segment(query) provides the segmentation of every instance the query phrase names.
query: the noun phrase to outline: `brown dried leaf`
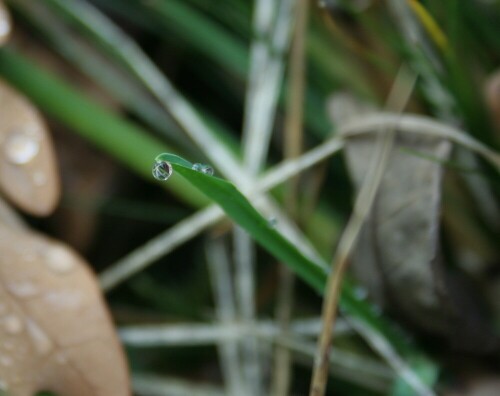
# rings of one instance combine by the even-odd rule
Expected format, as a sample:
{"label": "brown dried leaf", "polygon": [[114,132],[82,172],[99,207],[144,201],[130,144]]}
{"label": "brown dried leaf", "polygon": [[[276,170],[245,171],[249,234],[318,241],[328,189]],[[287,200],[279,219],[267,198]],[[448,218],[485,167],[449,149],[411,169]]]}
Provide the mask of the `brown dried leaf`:
{"label": "brown dried leaf", "polygon": [[0,319],[0,383],[10,396],[31,396],[37,391],[48,390],[67,396],[123,396],[130,395],[128,372],[123,354],[95,277],[81,258],[64,245],[32,233],[16,231],[0,225]]}
{"label": "brown dried leaf", "polygon": [[52,212],[59,199],[60,193],[60,183],[56,168],[56,161],[51,140],[47,132],[46,127],[37,110],[23,97],[0,79],[0,189],[10,201],[32,215],[46,215]]}
{"label": "brown dried leaf", "polygon": [[[408,317],[434,331],[444,332],[448,325],[448,317],[441,312],[442,280],[441,270],[437,256],[437,237],[439,226],[440,189],[441,179],[441,165],[437,162],[429,160],[402,150],[405,148],[430,155],[441,160],[446,160],[450,148],[449,143],[440,139],[404,134],[398,134],[377,197],[372,214],[363,231],[363,237],[353,259],[354,268],[361,279],[367,278],[364,272],[366,260],[369,257],[375,267],[374,271],[379,272],[383,282],[390,291],[398,306]],[[349,138],[346,152],[349,171],[355,184],[359,187],[363,181],[366,173],[375,139],[374,133],[363,136]]]}
{"label": "brown dried leaf", "polygon": [[8,40],[9,39],[12,28],[10,15],[7,9],[2,1],[0,0],[0,46],[4,45]]}
{"label": "brown dried leaf", "polygon": [[[398,132],[387,165],[371,214],[364,227],[352,258],[354,270],[358,279],[367,287],[371,295],[379,304],[392,308],[425,330],[448,337],[455,346],[477,352],[485,352],[497,347],[498,343],[480,316],[467,287],[456,278],[449,275],[442,264],[439,249],[440,206],[441,202],[442,163],[448,160],[451,148],[450,142],[441,138],[412,133]],[[345,152],[348,170],[355,186],[359,189],[367,173],[376,139],[377,129],[369,133],[347,137]],[[358,117],[370,110],[366,106],[359,110]]]}

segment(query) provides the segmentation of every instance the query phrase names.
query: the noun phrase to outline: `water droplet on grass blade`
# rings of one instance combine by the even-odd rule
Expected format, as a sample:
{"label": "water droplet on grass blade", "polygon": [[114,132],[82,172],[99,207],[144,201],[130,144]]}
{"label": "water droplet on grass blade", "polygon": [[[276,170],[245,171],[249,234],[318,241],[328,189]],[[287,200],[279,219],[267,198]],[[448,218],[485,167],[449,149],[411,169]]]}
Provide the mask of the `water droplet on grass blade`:
{"label": "water droplet on grass blade", "polygon": [[166,161],[156,161],[154,165],[153,166],[152,173],[155,179],[162,181],[166,181],[172,175],[173,171],[172,167],[170,163]]}
{"label": "water droplet on grass blade", "polygon": [[215,173],[214,172],[213,168],[209,165],[198,163],[196,163],[192,165],[192,169],[211,176]]}
{"label": "water droplet on grass blade", "polygon": [[4,144],[4,151],[7,158],[10,162],[14,164],[21,165],[25,164],[29,162],[38,154],[40,147],[39,141],[38,140],[23,133],[17,132],[10,134]]}

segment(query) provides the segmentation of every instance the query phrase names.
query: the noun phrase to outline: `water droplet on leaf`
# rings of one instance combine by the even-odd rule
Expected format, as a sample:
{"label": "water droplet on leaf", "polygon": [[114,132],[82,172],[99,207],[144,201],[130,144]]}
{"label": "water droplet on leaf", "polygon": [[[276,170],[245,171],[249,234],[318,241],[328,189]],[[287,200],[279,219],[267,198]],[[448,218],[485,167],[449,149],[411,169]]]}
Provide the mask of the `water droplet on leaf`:
{"label": "water droplet on leaf", "polygon": [[278,222],[276,218],[277,217],[270,217],[268,220],[268,224],[270,228],[275,228],[277,226],[277,222]]}
{"label": "water droplet on leaf", "polygon": [[199,163],[195,163],[192,167],[193,170],[200,172],[204,174],[212,176],[214,173],[214,172],[213,168],[209,165]]}
{"label": "water droplet on leaf", "polygon": [[45,354],[51,351],[53,347],[52,342],[44,331],[33,321],[29,320],[27,323],[27,329],[32,341],[35,348],[39,354]]}
{"label": "water droplet on leaf", "polygon": [[46,265],[53,271],[60,274],[64,274],[69,272],[73,269],[75,265],[75,261],[73,255],[66,249],[60,246],[54,246],[45,253],[45,257]]}
{"label": "water droplet on leaf", "polygon": [[11,315],[6,316],[3,321],[3,325],[8,334],[16,334],[20,333],[23,329],[23,323],[20,318],[16,316],[11,314]]}
{"label": "water droplet on leaf", "polygon": [[38,154],[40,147],[39,141],[37,139],[20,132],[14,132],[9,135],[6,140],[4,144],[4,152],[7,158],[11,163],[19,165],[25,164],[31,161]]}
{"label": "water droplet on leaf", "polygon": [[173,171],[172,167],[170,163],[166,161],[156,161],[154,165],[153,166],[152,173],[155,179],[162,181],[166,181],[172,175]]}
{"label": "water droplet on leaf", "polygon": [[39,291],[35,284],[29,281],[21,281],[19,282],[13,282],[6,284],[7,288],[11,293],[20,298],[28,298],[37,295]]}

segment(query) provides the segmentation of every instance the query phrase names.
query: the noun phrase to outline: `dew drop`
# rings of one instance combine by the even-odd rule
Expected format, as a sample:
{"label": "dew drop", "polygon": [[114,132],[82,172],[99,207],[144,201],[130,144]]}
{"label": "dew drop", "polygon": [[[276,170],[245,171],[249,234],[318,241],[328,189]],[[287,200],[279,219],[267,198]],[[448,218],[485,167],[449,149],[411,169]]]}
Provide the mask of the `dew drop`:
{"label": "dew drop", "polygon": [[17,297],[22,298],[29,298],[37,295],[39,291],[35,284],[30,281],[22,281],[18,282],[12,282],[7,284],[7,288],[11,293]]}
{"label": "dew drop", "polygon": [[16,334],[20,333],[23,329],[23,323],[20,318],[12,314],[7,316],[3,319],[3,325],[8,334]]}
{"label": "dew drop", "polygon": [[52,350],[53,346],[52,342],[46,334],[34,321],[28,320],[27,325],[28,334],[30,335],[31,339],[36,350],[40,354],[46,354]]}
{"label": "dew drop", "polygon": [[156,161],[153,166],[152,173],[155,179],[162,181],[167,181],[172,174],[174,172],[170,163],[166,161]]}
{"label": "dew drop", "polygon": [[45,254],[45,261],[47,266],[53,271],[59,274],[64,274],[68,273],[74,269],[75,265],[75,260],[72,254],[68,250],[61,246],[54,246],[48,250]]}
{"label": "dew drop", "polygon": [[268,220],[268,226],[271,228],[276,228],[278,222],[276,218],[277,217],[270,217]]}
{"label": "dew drop", "polygon": [[7,138],[4,144],[4,152],[7,158],[11,163],[19,165],[25,164],[31,161],[38,154],[40,147],[38,139],[29,136],[21,132],[12,132]]}
{"label": "dew drop", "polygon": [[69,309],[76,310],[82,305],[83,297],[81,293],[77,291],[69,290],[60,290],[56,291],[51,291],[45,294],[44,299],[48,304],[58,308],[56,309]]}
{"label": "dew drop", "polygon": [[207,175],[213,176],[214,172],[213,168],[209,165],[199,163],[195,163],[192,165],[192,169],[196,171],[200,172]]}

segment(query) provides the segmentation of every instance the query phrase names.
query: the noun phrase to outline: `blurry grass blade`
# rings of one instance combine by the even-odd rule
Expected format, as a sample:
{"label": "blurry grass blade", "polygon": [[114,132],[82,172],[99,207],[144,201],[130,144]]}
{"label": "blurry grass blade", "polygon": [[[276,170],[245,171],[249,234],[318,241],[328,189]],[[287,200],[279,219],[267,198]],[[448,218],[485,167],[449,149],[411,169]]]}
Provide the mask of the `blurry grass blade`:
{"label": "blurry grass blade", "polygon": [[244,175],[235,156],[220,142],[193,107],[173,86],[136,43],[103,14],[89,3],[72,0],[47,0],[47,4],[51,5],[91,37],[124,65],[135,75],[159,101],[197,145],[202,149],[215,167],[227,177],[234,181],[244,179]]}
{"label": "blurry grass blade", "polygon": [[[226,325],[237,321],[235,297],[232,285],[229,258],[222,238],[209,241],[206,245],[206,255],[210,276],[212,291],[216,308],[216,314],[220,323]],[[219,352],[221,364],[221,368],[227,389],[228,395],[236,395],[243,387],[242,383],[240,363],[236,341],[224,337],[219,343]]]}
{"label": "blurry grass blade", "polygon": [[188,45],[208,55],[230,71],[240,76],[246,74],[247,64],[247,54],[244,49],[244,46],[231,35],[211,20],[191,7],[183,0],[170,0],[167,2],[163,1],[143,2],[143,7],[152,10],[151,15],[156,17],[165,28],[171,31],[180,38],[187,41]]}
{"label": "blurry grass blade", "polygon": [[94,47],[90,46],[80,37],[76,35],[41,2],[32,3],[28,0],[14,0],[13,5],[21,11],[30,21],[55,47],[58,52],[84,73],[96,81],[109,92],[126,107],[132,110],[136,116],[141,118],[155,129],[174,141],[179,142],[182,138],[186,141],[179,128],[155,101],[139,86],[137,82],[116,65],[112,63]]}
{"label": "blurry grass blade", "polygon": [[440,51],[445,51],[448,45],[446,36],[444,34],[437,23],[422,4],[415,0],[410,0],[408,3],[411,8],[434,41],[437,46],[442,50]]}
{"label": "blurry grass blade", "polygon": [[[277,9],[276,19],[272,29],[269,35],[269,43],[265,43],[261,37],[257,37],[252,50],[252,61],[247,102],[245,111],[244,138],[245,165],[252,175],[258,172],[265,160],[269,146],[270,138],[274,123],[276,108],[284,71],[284,56],[289,46],[293,12],[295,0],[281,0]],[[263,34],[263,30],[259,28],[259,24],[267,22],[256,19],[257,33]],[[272,18],[272,14],[268,13],[267,19]]]}
{"label": "blurry grass blade", "polygon": [[[155,156],[159,150],[168,149],[165,144],[153,138],[137,126],[122,119],[93,102],[68,84],[36,66],[26,59],[10,50],[5,49],[0,51],[0,73],[28,96],[45,111],[128,166],[136,172],[146,177],[151,178],[151,158]],[[166,186],[188,202],[197,206],[203,205],[206,201],[192,186],[180,180],[176,180]]]}

